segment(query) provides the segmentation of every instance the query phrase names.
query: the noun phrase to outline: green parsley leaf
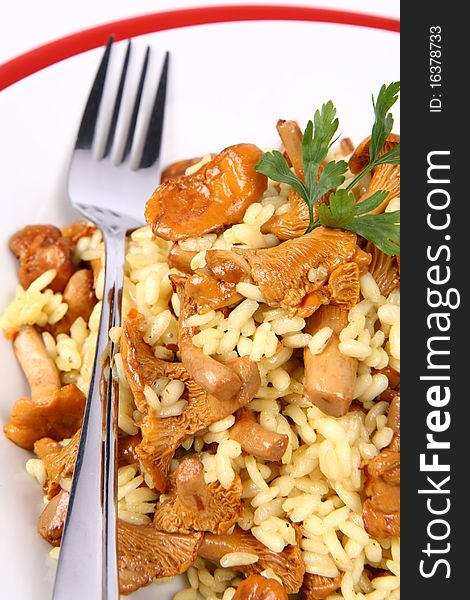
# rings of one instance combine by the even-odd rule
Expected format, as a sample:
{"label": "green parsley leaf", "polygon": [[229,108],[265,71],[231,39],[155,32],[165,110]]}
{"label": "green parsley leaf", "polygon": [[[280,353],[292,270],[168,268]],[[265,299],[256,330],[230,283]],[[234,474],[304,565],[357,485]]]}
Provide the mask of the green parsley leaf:
{"label": "green parsley leaf", "polygon": [[305,130],[302,142],[302,155],[304,166],[305,181],[307,189],[312,192],[315,189],[319,167],[327,155],[332,143],[333,138],[338,128],[339,122],[336,117],[336,110],[332,102],[328,100],[327,104],[323,104],[321,111],[317,110],[314,116],[314,123],[309,121]]}
{"label": "green parsley leaf", "polygon": [[319,224],[320,224],[326,227],[337,228],[344,228],[354,217],[354,205],[355,199],[353,194],[343,189],[339,189],[336,193],[332,193],[329,198],[329,205],[325,204],[318,205]]}
{"label": "green parsley leaf", "polygon": [[313,219],[313,206],[324,194],[344,183],[344,175],[347,170],[347,163],[343,161],[332,161],[326,164],[319,177],[319,170],[322,163],[325,159],[331,146],[334,142],[334,136],[338,128],[338,121],[334,104],[330,101],[323,105],[321,111],[317,110],[314,116],[314,121],[309,121],[305,130],[302,141],[302,155],[304,166],[304,172],[305,182],[298,178],[289,168],[287,162],[282,154],[277,151],[265,153],[255,167],[256,171],[263,173],[275,181],[286,183],[295,189],[308,205],[310,222],[307,232],[312,230],[314,226]]}
{"label": "green parsley leaf", "polygon": [[381,88],[376,101],[372,98],[375,116],[375,121],[372,130],[370,144],[370,162],[374,163],[383,147],[387,138],[391,131],[393,126],[393,118],[392,114],[388,112],[398,99],[398,93],[400,89],[400,82],[395,82],[386,87],[385,83]]}
{"label": "green parsley leaf", "polygon": [[378,164],[399,164],[400,158],[400,144],[380,156],[379,155],[393,126],[393,118],[392,114],[388,112],[398,99],[398,93],[400,89],[400,82],[394,82],[387,86],[384,84],[381,88],[376,101],[372,95],[372,100],[375,117],[370,140],[369,151],[369,163],[354,178],[347,186],[347,190],[351,190],[362,178],[362,177],[374,169]]}
{"label": "green parsley leaf", "polygon": [[388,151],[377,158],[374,164],[374,166],[381,164],[400,164],[400,145],[399,143]]}
{"label": "green parsley leaf", "polygon": [[376,246],[386,254],[393,256],[400,253],[400,211],[385,213],[374,215],[365,215],[354,218],[345,228],[358,234],[373,242]]}
{"label": "green parsley leaf", "polygon": [[[254,169],[276,181],[288,184],[304,199],[308,206],[310,221],[306,233],[321,225],[333,228],[340,228],[352,231],[371,241],[383,252],[392,256],[400,253],[400,211],[378,214],[369,214],[387,198],[389,192],[380,190],[357,204],[351,189],[364,175],[380,164],[400,164],[400,144],[380,155],[386,140],[393,127],[393,116],[389,111],[398,98],[400,83],[396,82],[387,86],[383,85],[376,100],[372,97],[375,118],[370,141],[370,161],[358,175],[343,189],[337,189],[344,181],[348,164],[344,161],[330,161],[320,170],[333,143],[339,125],[334,105],[330,100],[316,111],[313,120],[308,122],[302,141],[302,157],[304,168],[304,182],[291,171],[285,158],[280,152],[275,151],[264,154]],[[318,209],[318,221],[313,220],[313,208],[315,203],[330,191],[328,204],[319,204]]]}
{"label": "green parsley leaf", "polygon": [[288,184],[297,191],[302,198],[307,202],[308,196],[307,190],[303,181],[301,180],[291,171],[283,154],[278,151],[272,151],[264,154],[255,167],[256,171],[262,173],[274,181]]}
{"label": "green parsley leaf", "polygon": [[386,199],[388,191],[378,191],[356,205],[353,193],[344,189],[340,189],[330,195],[329,200],[329,205],[323,204],[318,207],[319,219],[314,226],[322,225],[328,227],[345,229],[356,233],[371,241],[380,249],[387,254],[392,255],[399,254],[400,250],[399,244],[400,228],[400,211],[396,211],[377,215],[365,214],[377,207]]}
{"label": "green parsley leaf", "polygon": [[380,190],[358,203],[354,205],[354,215],[357,216],[368,213],[378,207],[387,197],[389,193],[388,191]]}

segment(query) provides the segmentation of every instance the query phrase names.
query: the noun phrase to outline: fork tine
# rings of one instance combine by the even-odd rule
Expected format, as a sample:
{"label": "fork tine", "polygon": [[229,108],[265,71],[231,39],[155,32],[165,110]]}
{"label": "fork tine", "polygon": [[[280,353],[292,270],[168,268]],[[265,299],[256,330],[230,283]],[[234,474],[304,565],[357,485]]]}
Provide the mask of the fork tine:
{"label": "fork tine", "polygon": [[134,135],[141,101],[150,54],[150,48],[148,45],[146,51],[141,73],[130,122],[129,124],[129,128],[125,146],[121,161],[122,163],[127,157],[131,150]]}
{"label": "fork tine", "polygon": [[112,44],[115,37],[111,36],[107,40],[106,48],[89,95],[77,136],[75,149],[90,149],[92,145],[99,109],[101,103]]}
{"label": "fork tine", "polygon": [[104,159],[110,153],[115,135],[121,102],[129,63],[131,48],[131,40],[129,40],[126,51],[117,92],[111,120],[109,128],[108,136],[103,157]]}
{"label": "fork tine", "polygon": [[167,50],[165,57],[159,82],[157,89],[143,148],[141,159],[139,164],[139,168],[146,168],[152,166],[159,157],[162,139],[166,95],[167,89],[169,65],[169,53]]}

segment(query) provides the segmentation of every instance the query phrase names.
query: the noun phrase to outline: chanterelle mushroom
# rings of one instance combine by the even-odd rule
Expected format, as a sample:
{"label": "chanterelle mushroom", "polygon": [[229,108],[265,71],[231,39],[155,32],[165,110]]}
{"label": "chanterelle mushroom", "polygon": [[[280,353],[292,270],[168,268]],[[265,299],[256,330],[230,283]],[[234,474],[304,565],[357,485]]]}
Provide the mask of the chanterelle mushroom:
{"label": "chanterelle mushroom", "polygon": [[191,267],[191,260],[195,257],[197,253],[195,252],[184,250],[180,247],[178,243],[174,243],[171,247],[168,256],[168,262],[170,266],[188,274],[192,274],[193,270]]}
{"label": "chanterelle mushroom", "polygon": [[[49,498],[53,497],[59,489],[61,480],[68,478],[72,476],[76,459],[81,431],[79,429],[66,445],[60,444],[49,438],[43,438],[34,443],[34,451],[38,457],[43,461],[46,469],[47,477],[44,487]],[[117,455],[118,467],[138,463],[139,459],[136,450],[137,445],[142,441],[142,435],[138,434],[133,436],[124,436],[118,438],[118,453]]]}
{"label": "chanterelle mushroom", "polygon": [[29,225],[18,231],[12,235],[9,241],[9,247],[17,259],[21,260],[31,251],[35,251],[37,248],[49,246],[62,236],[61,232],[57,227],[50,225]]}
{"label": "chanterelle mushroom", "polygon": [[386,254],[369,241],[364,248],[371,256],[371,262],[368,270],[372,275],[380,290],[383,296],[388,296],[400,283],[399,269],[397,261],[397,257],[393,257]]}
{"label": "chanterelle mushroom", "polygon": [[262,577],[264,576],[256,574],[250,576],[240,583],[233,597],[233,600],[288,600],[287,592],[283,586],[277,581],[273,579]]}
{"label": "chanterelle mushroom", "polygon": [[343,575],[343,573],[339,573],[335,578],[327,577],[314,574],[306,573],[302,587],[302,591],[304,600],[323,600],[327,598],[340,588]]}
{"label": "chanterelle mushroom", "polygon": [[204,535],[198,531],[190,534],[174,534],[158,531],[151,525],[133,525],[118,519],[118,557],[120,592],[126,595],[150,583],[155,579],[169,577],[185,572],[195,562]]}
{"label": "chanterelle mushroom", "polygon": [[209,394],[213,395],[222,403],[238,403],[239,407],[244,405],[253,398],[260,386],[261,382],[258,368],[255,362],[251,361],[247,356],[230,360],[225,363],[219,362],[207,355],[193,344],[192,339],[199,329],[195,327],[187,327],[186,320],[197,312],[196,301],[188,291],[186,278],[177,276],[169,276],[178,293],[181,305],[179,323],[179,345],[182,363],[192,378]]}
{"label": "chanterelle mushroom", "polygon": [[237,413],[235,424],[229,429],[229,437],[234,440],[240,443],[242,450],[247,453],[256,457],[269,461],[280,461],[286,450],[289,439],[287,435],[281,434],[267,430],[258,423],[253,412],[247,409],[240,409]]}
{"label": "chanterelle mushroom", "polygon": [[[390,192],[385,200],[370,213],[375,214],[383,212],[390,201],[394,198],[400,195],[400,164],[383,164],[375,167],[372,172],[372,177],[367,189],[358,200],[363,201],[377,191],[382,190]],[[369,158],[370,136],[358,145],[349,161],[349,169],[353,174],[357,174],[368,164]],[[386,153],[400,142],[400,136],[396,134],[390,134],[387,139],[382,149],[381,154]]]}
{"label": "chanterelle mushroom", "polygon": [[369,498],[364,502],[362,516],[365,528],[371,536],[382,538],[400,535],[400,453],[389,450],[383,450],[378,456],[369,461],[365,468],[366,477],[365,492]]}
{"label": "chanterelle mushroom", "polygon": [[326,414],[337,417],[346,414],[352,401],[353,392],[356,379],[357,367],[357,359],[342,354],[339,349],[339,335],[341,331],[348,323],[347,317],[348,311],[338,306],[328,305],[320,308],[313,316],[308,319],[305,331],[313,335],[324,327],[329,327],[334,331],[321,354],[313,354],[307,346],[304,351],[304,362],[305,366],[304,389],[308,398]]}
{"label": "chanterelle mushroom", "polygon": [[255,166],[262,155],[262,151],[253,144],[238,144],[225,149],[192,175],[167,180],[156,189],[146,206],[145,218],[155,234],[167,240],[175,241],[198,236],[215,231],[220,231],[226,226],[240,222],[248,206],[261,198],[267,186],[267,177],[255,171]]}
{"label": "chanterelle mushroom", "polygon": [[273,215],[267,222],[262,225],[261,232],[265,234],[270,233],[274,234],[282,241],[299,237],[305,234],[310,221],[308,207],[306,203],[295,190],[291,190],[289,194],[289,209],[285,213],[277,215]]}
{"label": "chanterelle mushroom", "polygon": [[[150,348],[145,342],[139,327],[140,317],[125,321],[121,338],[121,352],[126,376],[133,392],[137,406],[144,416],[141,423],[142,442],[136,448],[136,452],[147,471],[151,474],[155,488],[163,493],[166,488],[166,481],[171,461],[176,450],[189,436],[228,416],[250,401],[259,387],[259,373],[255,364],[257,380],[253,377],[251,364],[245,371],[245,377],[243,382],[243,370],[237,375],[240,386],[228,397],[220,398],[206,392],[190,375],[183,364],[167,362],[155,357]],[[145,385],[151,386],[160,378],[176,379],[182,381],[186,387],[183,397],[189,402],[180,416],[159,418],[147,404],[144,394]]]}
{"label": "chanterelle mushroom", "polygon": [[78,430],[68,443],[64,446],[50,438],[46,437],[39,440],[34,444],[34,451],[38,457],[43,461],[47,474],[47,478],[44,487],[48,497],[51,498],[57,494],[60,489],[60,482],[64,479],[71,477],[73,473],[80,437],[80,430]]}
{"label": "chanterelle mushroom", "polygon": [[237,474],[229,489],[224,489],[218,481],[208,484],[204,480],[204,467],[201,461],[194,458],[187,458],[181,463],[175,474],[175,493],[158,508],[154,517],[154,526],[160,530],[175,533],[189,533],[193,531],[207,531],[217,534],[225,533],[237,520],[242,512],[241,497],[242,487],[240,479]]}
{"label": "chanterelle mushroom", "polygon": [[199,550],[200,556],[213,562],[218,563],[221,557],[228,553],[237,552],[245,552],[259,556],[259,561],[251,565],[235,567],[237,570],[249,575],[259,573],[269,568],[281,579],[288,594],[297,593],[301,587],[305,571],[305,565],[301,556],[301,551],[298,545],[289,545],[280,553],[273,552],[256,539],[250,532],[245,532],[236,526],[232,534],[214,535],[207,532],[204,536],[204,540]]}
{"label": "chanterelle mushroom", "polygon": [[[119,579],[120,594],[127,595],[150,583],[155,579],[171,577],[185,572],[196,560],[199,547],[202,541],[203,533],[195,532],[189,535],[183,534],[172,534],[158,531],[151,525],[132,525],[118,518],[117,525],[117,536]],[[70,494],[62,492],[49,503],[40,519],[39,525],[41,535],[53,545],[59,545]]]}
{"label": "chanterelle mushroom", "polygon": [[61,235],[66,238],[68,238],[75,244],[83,237],[89,237],[97,230],[96,226],[89,222],[85,221],[77,221],[64,226],[61,229]]}
{"label": "chanterelle mushroom", "polygon": [[243,250],[243,255],[251,267],[251,276],[265,297],[268,305],[296,309],[310,292],[315,292],[319,288],[318,283],[309,281],[308,276],[311,269],[316,269],[321,266],[329,273],[342,264],[351,260],[356,252],[356,235],[343,230],[320,227],[309,233],[299,238],[287,241],[273,248],[257,250]]}
{"label": "chanterelle mushroom", "polygon": [[195,165],[201,161],[203,157],[199,156],[194,158],[189,159],[185,159],[177,161],[169,165],[162,171],[161,176],[160,182],[162,183],[169,179],[174,179],[185,175],[186,169],[191,166]]}
{"label": "chanterelle mushroom", "polygon": [[51,269],[56,269],[56,276],[49,286],[54,292],[59,292],[64,289],[74,270],[72,255],[73,244],[69,238],[63,238],[60,230],[55,227],[47,225],[28,226],[17,232],[11,238],[9,244],[11,250],[20,261],[19,277],[21,285],[26,288],[43,273]]}
{"label": "chanterelle mushroom", "polygon": [[300,179],[304,180],[304,167],[302,155],[302,142],[303,134],[297,122],[293,120],[287,120],[279,119],[277,123],[276,127],[285,149],[285,151],[294,169],[296,174]]}
{"label": "chanterelle mushroom", "polygon": [[[269,306],[287,308],[293,313],[297,312],[303,316],[309,316],[322,304],[327,304],[330,300],[330,293],[324,286],[331,273],[345,263],[363,261],[362,252],[357,247],[355,234],[337,229],[319,227],[310,233],[298,238],[288,240],[273,248],[254,250],[239,249],[229,252],[223,251],[223,261],[219,261],[218,270],[223,272],[221,262],[232,263],[237,255],[242,258],[245,269],[244,278],[251,277],[251,281],[258,285]],[[198,297],[191,298],[195,306],[194,311],[204,312],[204,301],[200,307]],[[222,251],[215,250],[206,252],[209,260],[214,260]],[[311,278],[313,272],[317,272],[317,277]]]}
{"label": "chanterelle mushroom", "polygon": [[41,536],[53,546],[60,546],[68,505],[69,495],[65,490],[61,490],[55,497],[51,499],[45,507],[38,521],[38,531]]}
{"label": "chanterelle mushroom", "polygon": [[236,290],[236,284],[250,280],[250,266],[242,257],[232,252],[221,250],[207,250],[206,255],[206,267],[197,269],[194,273],[185,283],[185,294],[196,302],[196,309],[199,314],[203,314],[211,310],[231,306],[241,301],[243,297]]}
{"label": "chanterelle mushroom", "polygon": [[81,424],[86,398],[82,392],[73,384],[60,388],[60,382],[58,370],[46,350],[39,334],[33,327],[26,327],[19,332],[13,344],[15,352],[31,387],[31,399],[23,397],[16,402],[11,410],[10,421],[4,428],[7,437],[20,446],[27,449],[32,450],[35,441],[44,437],[51,437],[57,440],[71,437],[77,430]]}
{"label": "chanterelle mushroom", "polygon": [[89,319],[97,300],[94,290],[94,280],[92,271],[89,269],[80,269],[71,276],[63,292],[63,300],[68,306],[67,312],[59,322],[47,328],[56,336],[60,333],[69,333],[71,326],[78,317],[82,317],[86,323]]}
{"label": "chanterelle mushroom", "polygon": [[393,451],[400,452],[400,395],[398,392],[393,398],[388,410],[388,421],[387,425],[393,430],[394,434],[393,438],[388,448]]}

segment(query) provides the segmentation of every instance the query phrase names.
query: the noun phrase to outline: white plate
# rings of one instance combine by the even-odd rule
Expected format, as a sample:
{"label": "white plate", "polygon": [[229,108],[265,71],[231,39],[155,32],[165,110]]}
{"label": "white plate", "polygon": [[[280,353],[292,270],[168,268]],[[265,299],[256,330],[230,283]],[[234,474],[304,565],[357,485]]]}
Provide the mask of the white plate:
{"label": "white plate", "polygon": [[[250,22],[197,26],[142,36],[136,43],[149,42],[161,55],[166,48],[171,51],[171,76],[161,164],[217,150],[237,142],[251,141],[265,148],[278,144],[275,125],[278,118],[295,118],[304,124],[324,101],[332,98],[338,110],[341,134],[350,136],[356,144],[370,132],[372,121],[371,93],[376,94],[382,83],[399,80],[399,36],[391,32],[344,25],[298,22]],[[0,311],[12,297],[17,281],[17,263],[8,250],[6,241],[14,231],[29,223],[65,224],[76,217],[67,204],[66,185],[66,168],[84,103],[102,51],[93,50],[54,65],[15,84],[0,94],[0,161],[1,179],[0,262],[1,266]],[[41,489],[24,470],[24,463],[31,455],[0,436],[0,529],[1,533],[0,558],[2,597],[14,600],[48,600],[51,596],[55,562],[48,557],[49,545],[36,533],[37,519],[43,507]],[[5,425],[13,402],[28,390],[8,342],[0,336],[1,423]],[[179,582],[157,587],[152,585],[136,593],[135,599],[171,598]],[[394,108],[397,131],[399,124],[398,108]]]}

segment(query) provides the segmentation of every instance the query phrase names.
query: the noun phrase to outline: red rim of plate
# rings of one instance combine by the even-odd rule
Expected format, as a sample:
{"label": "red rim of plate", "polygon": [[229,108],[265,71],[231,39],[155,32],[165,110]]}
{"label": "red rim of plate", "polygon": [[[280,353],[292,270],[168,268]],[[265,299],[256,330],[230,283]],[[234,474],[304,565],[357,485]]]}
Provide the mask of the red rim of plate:
{"label": "red rim of plate", "polygon": [[309,21],[351,25],[399,32],[400,24],[398,20],[389,18],[359,13],[310,7],[255,5],[237,5],[194,8],[154,13],[112,22],[78,32],[38,47],[0,65],[0,90],[36,72],[65,59],[105,44],[109,36],[113,34],[116,41],[150,33],[189,26],[238,21],[270,20],[277,21]]}

